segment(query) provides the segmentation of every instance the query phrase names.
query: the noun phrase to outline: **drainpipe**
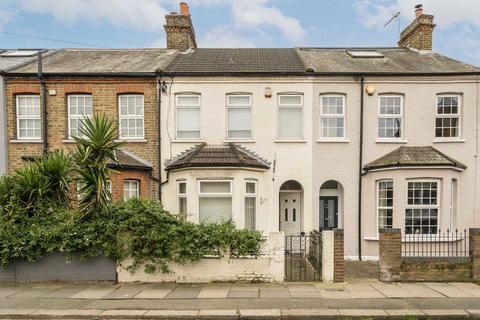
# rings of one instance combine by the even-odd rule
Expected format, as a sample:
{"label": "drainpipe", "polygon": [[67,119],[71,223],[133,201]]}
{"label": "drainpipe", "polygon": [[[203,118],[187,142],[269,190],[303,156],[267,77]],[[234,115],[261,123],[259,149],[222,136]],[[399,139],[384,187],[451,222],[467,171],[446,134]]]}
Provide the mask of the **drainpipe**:
{"label": "drainpipe", "polygon": [[158,183],[158,200],[162,203],[162,169],[161,171],[162,154],[161,150],[162,144],[162,136],[161,132],[162,128],[161,119],[162,121],[161,114],[161,107],[162,87],[161,76],[157,76],[157,89],[158,93],[157,102],[157,121],[158,125],[157,140],[157,157]]}
{"label": "drainpipe", "polygon": [[42,120],[42,131],[43,153],[45,156],[48,152],[48,141],[47,122],[48,124],[47,117],[48,116],[47,109],[47,87],[46,82],[43,76],[43,69],[42,71],[43,64],[42,57],[42,53],[43,52],[39,51],[37,60],[38,66],[38,78],[40,82],[41,90],[41,98]]}
{"label": "drainpipe", "polygon": [[358,191],[358,250],[359,260],[362,260],[362,189],[363,167],[362,169],[363,161],[363,141],[364,119],[363,121],[364,115],[364,75],[362,74],[360,78],[360,130],[359,153],[359,168]]}

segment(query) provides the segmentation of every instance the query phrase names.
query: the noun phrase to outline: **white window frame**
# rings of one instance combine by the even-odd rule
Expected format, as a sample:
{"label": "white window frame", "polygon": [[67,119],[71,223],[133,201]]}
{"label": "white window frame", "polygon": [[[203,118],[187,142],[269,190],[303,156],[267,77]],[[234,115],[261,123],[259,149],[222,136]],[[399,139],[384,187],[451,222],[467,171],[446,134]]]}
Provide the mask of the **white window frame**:
{"label": "white window frame", "polygon": [[[346,99],[345,95],[339,94],[321,94],[320,97],[320,106],[319,129],[319,140],[324,141],[344,141],[346,138]],[[322,127],[322,119],[326,119],[328,118],[332,118],[336,119],[341,118],[343,119],[343,136],[339,137],[324,137],[322,134],[323,125]],[[323,98],[342,98],[342,114],[323,114]]]}
{"label": "white window frame", "polygon": [[[377,133],[376,131],[377,140],[384,141],[399,141],[403,140],[405,136],[404,127],[405,127],[404,122],[405,122],[404,115],[404,96],[400,94],[380,94],[378,98],[377,121]],[[378,133],[379,133],[379,119],[395,119],[397,118],[401,118],[400,133],[400,137],[380,137]],[[400,98],[400,114],[380,114],[381,106],[381,98]]]}
{"label": "white window frame", "polygon": [[[277,95],[277,140],[287,141],[292,140],[292,141],[299,140],[304,140],[305,135],[304,132],[304,95],[299,93],[283,93]],[[280,109],[301,109],[301,136],[297,137],[280,137]],[[301,100],[301,104],[281,104],[280,101],[282,96],[299,96]]]}
{"label": "white window frame", "polygon": [[[188,212],[187,188],[187,184],[186,180],[178,180],[177,183],[177,210],[178,214],[181,214],[180,210],[181,208],[181,204],[180,206],[181,199],[185,199],[186,203],[186,208]],[[185,193],[181,193],[180,185],[182,184],[185,184]],[[186,219],[187,212],[185,212],[185,217]]]}
{"label": "white window frame", "polygon": [[[436,100],[435,109],[436,109],[435,114],[434,136],[436,140],[449,141],[454,141],[462,139],[462,95],[458,94],[439,94],[436,96]],[[437,127],[436,124],[436,120],[439,118],[454,118],[458,119],[458,136],[454,137],[437,137],[436,134]],[[442,114],[438,113],[438,103],[440,98],[450,97],[453,98],[456,97],[458,100],[457,114]]]}
{"label": "white window frame", "polygon": [[[33,95],[31,94],[27,95],[21,94],[16,96],[16,126],[17,130],[16,134],[18,140],[42,140],[42,127],[41,108],[41,104],[39,100],[39,112],[38,116],[34,115],[20,115],[19,112],[19,98],[38,98],[40,101],[40,95]],[[20,120],[39,120],[40,122],[40,136],[36,137],[37,136],[29,136],[21,137],[20,134]]]}
{"label": "white window frame", "polygon": [[[407,179],[405,188],[406,188],[405,198],[404,221],[404,231],[406,235],[406,213],[407,209],[437,209],[437,233],[440,228],[441,204],[442,199],[441,188],[441,180],[432,178],[431,179],[423,178],[417,179]],[[408,204],[408,194],[409,186],[408,188],[409,183],[419,183],[417,182],[423,183],[427,182],[428,183],[437,183],[437,201],[436,205],[413,204],[411,205]],[[417,235],[430,235],[430,233],[420,233]],[[416,235],[416,233],[407,233],[410,235]]]}
{"label": "white window frame", "polygon": [[[176,94],[175,95],[175,139],[178,140],[200,140],[202,132],[201,127],[201,109],[202,99],[201,94],[185,93],[187,94],[178,93]],[[178,112],[177,112],[179,108],[182,109],[191,109],[198,108],[198,112],[199,116],[198,120],[199,126],[199,132],[198,137],[179,137],[178,132]],[[179,97],[198,97],[198,105],[179,105],[178,100]]]}
{"label": "white window frame", "polygon": [[[227,109],[226,120],[227,126],[226,124],[227,129],[226,136],[227,136],[227,140],[251,140],[253,137],[253,118],[252,114],[253,104],[252,94],[242,94],[228,93],[230,94],[226,94],[226,105]],[[245,109],[249,110],[250,114],[250,135],[247,137],[230,137],[230,132],[229,113],[231,109]],[[238,97],[248,97],[249,101],[248,105],[231,105],[229,102],[229,98],[233,96]]]}
{"label": "white window frame", "polygon": [[[254,218],[254,222],[253,220],[254,225],[252,230],[256,230],[257,224],[256,222],[257,218],[257,210],[258,206],[257,206],[258,182],[254,180],[245,180],[245,188],[244,207],[244,216],[246,217],[247,212],[246,211],[245,201],[247,198],[250,199],[254,199],[255,205]],[[247,184],[249,183],[253,183],[254,185],[254,193],[247,192]]]}
{"label": "white window frame", "polygon": [[[71,120],[75,119],[79,120],[83,120],[87,118],[91,118],[93,115],[93,107],[94,109],[93,102],[93,98],[91,94],[68,94],[67,97],[67,113],[68,117],[67,121],[68,133],[68,139],[72,141],[73,137],[71,134]],[[90,116],[80,115],[71,115],[70,109],[71,105],[71,100],[69,99],[74,97],[90,97],[92,100],[92,113]]]}
{"label": "white window frame", "polygon": [[[140,182],[139,180],[131,179],[126,179],[124,180],[123,181],[123,197],[125,201],[134,198],[140,198]],[[136,191],[134,189],[129,188],[129,193],[130,197],[129,198],[125,197],[125,191],[126,191],[125,187],[125,183],[129,183],[129,186],[132,182],[134,182],[136,185],[136,190],[137,197],[131,197],[132,191],[132,190]]]}
{"label": "white window frame", "polygon": [[[391,209],[392,211],[392,229],[393,227],[394,210],[395,204],[395,197],[394,180],[392,179],[382,179],[376,181],[376,227],[377,237],[378,235],[378,231],[380,227],[380,225],[379,221],[380,215],[379,211],[383,209],[383,210],[387,209],[385,210]],[[392,201],[392,206],[380,206],[379,204],[380,196],[379,198],[380,187],[380,183],[382,183],[383,182],[391,182],[392,184],[392,190],[393,194]]]}
{"label": "white window frame", "polygon": [[[225,196],[225,197],[229,196],[233,196],[233,182],[232,180],[222,179],[202,179],[198,180],[198,195],[202,197],[220,197]],[[201,190],[201,183],[203,183],[204,182],[228,182],[229,184],[229,189],[230,189],[228,193],[202,193]]]}
{"label": "white window frame", "polygon": [[[118,133],[120,140],[145,140],[145,108],[144,95],[138,94],[123,94],[119,95],[117,100],[118,102],[119,127]],[[141,98],[142,104],[142,115],[122,115],[121,106],[121,98],[129,98],[131,97],[136,99]],[[138,137],[122,136],[122,120],[142,120],[143,131],[141,136]]]}

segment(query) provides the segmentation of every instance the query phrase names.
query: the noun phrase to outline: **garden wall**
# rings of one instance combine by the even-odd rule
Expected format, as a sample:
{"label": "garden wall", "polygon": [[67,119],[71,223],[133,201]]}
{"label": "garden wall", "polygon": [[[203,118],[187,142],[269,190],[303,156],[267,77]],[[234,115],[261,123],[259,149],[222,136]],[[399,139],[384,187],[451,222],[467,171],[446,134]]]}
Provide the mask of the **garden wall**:
{"label": "garden wall", "polygon": [[[239,281],[280,282],[284,281],[284,232],[273,232],[267,235],[267,239],[263,246],[261,255],[257,258],[238,258],[230,257],[229,253],[213,258],[204,258],[197,262],[183,265],[175,264],[169,264],[170,273],[162,273],[161,271],[153,273],[145,273],[141,267],[133,275],[122,267],[117,268],[119,282],[164,282],[193,283]],[[130,261],[126,260],[122,265],[129,265]]]}
{"label": "garden wall", "polygon": [[52,253],[43,257],[37,262],[31,262],[19,260],[4,267],[0,267],[0,282],[30,282],[53,281],[116,281],[116,263],[108,258],[102,257],[98,257],[83,261],[77,258],[73,259],[67,263],[64,256],[58,253]]}

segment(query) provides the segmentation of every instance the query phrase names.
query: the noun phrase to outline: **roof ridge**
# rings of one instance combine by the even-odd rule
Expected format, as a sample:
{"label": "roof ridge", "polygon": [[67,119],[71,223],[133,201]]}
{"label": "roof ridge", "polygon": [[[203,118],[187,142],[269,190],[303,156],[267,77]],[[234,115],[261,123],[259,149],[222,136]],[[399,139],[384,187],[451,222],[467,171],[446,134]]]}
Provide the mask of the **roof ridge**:
{"label": "roof ridge", "polygon": [[240,163],[244,164],[245,162],[245,157],[240,154],[238,150],[234,144],[235,143],[230,142],[228,145],[230,149],[239,161]]}
{"label": "roof ridge", "polygon": [[207,144],[204,142],[200,144],[195,146],[193,150],[188,154],[185,156],[184,161],[189,161],[201,151]]}

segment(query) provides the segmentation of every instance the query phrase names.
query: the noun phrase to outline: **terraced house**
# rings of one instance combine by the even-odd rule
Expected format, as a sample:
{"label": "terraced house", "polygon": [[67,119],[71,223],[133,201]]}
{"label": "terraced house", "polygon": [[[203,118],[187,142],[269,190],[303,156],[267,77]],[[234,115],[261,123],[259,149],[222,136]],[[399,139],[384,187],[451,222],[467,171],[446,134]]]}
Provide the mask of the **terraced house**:
{"label": "terraced house", "polygon": [[[213,49],[197,48],[193,26],[186,4],[182,4],[180,14],[171,13],[166,18],[167,49],[110,50],[66,49],[44,59],[43,71],[48,119],[39,116],[41,86],[34,63],[9,72],[6,92],[8,120],[9,168],[19,167],[24,159],[41,153],[43,144],[49,149],[68,148],[83,118],[99,111],[119,120],[119,138],[128,141],[118,163],[111,165],[123,170],[112,182],[114,198],[137,196],[159,197],[166,208],[196,222],[232,219],[239,228],[258,229],[266,233],[280,230],[289,235],[325,228],[343,228],[345,233],[345,255],[350,258],[376,259],[378,255],[378,229],[396,227],[409,234],[434,234],[440,229],[480,226],[478,184],[480,69],[432,52],[433,17],[417,6],[415,19],[402,33],[397,48],[327,48]],[[35,116],[32,121],[47,121],[47,132],[33,131],[22,119],[26,114]]]}

